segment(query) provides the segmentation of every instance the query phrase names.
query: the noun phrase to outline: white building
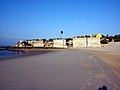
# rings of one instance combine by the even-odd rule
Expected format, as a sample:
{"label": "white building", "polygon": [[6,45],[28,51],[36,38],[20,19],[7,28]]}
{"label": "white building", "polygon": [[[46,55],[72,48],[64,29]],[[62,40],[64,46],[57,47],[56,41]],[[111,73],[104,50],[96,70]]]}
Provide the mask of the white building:
{"label": "white building", "polygon": [[87,46],[86,39],[87,38],[73,38],[73,48],[77,48],[86,47]]}
{"label": "white building", "polygon": [[101,46],[100,39],[101,38],[97,38],[95,37],[91,38],[87,37],[88,38],[73,38],[73,48],[77,48],[88,47],[100,47]]}
{"label": "white building", "polygon": [[60,48],[67,48],[66,41],[65,39],[54,39],[53,42],[53,47]]}
{"label": "white building", "polygon": [[33,41],[33,47],[44,47],[44,41],[43,40],[39,40],[37,41]]}
{"label": "white building", "polygon": [[101,46],[100,39],[101,38],[87,38],[87,47],[100,47]]}

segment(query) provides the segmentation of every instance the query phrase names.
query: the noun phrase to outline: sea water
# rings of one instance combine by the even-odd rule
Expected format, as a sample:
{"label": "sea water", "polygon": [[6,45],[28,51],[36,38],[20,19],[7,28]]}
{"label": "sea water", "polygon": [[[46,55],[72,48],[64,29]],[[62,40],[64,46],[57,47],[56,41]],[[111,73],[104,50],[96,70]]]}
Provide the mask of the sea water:
{"label": "sea water", "polygon": [[9,59],[9,58],[13,58],[23,55],[23,52],[18,50],[0,50],[0,60]]}

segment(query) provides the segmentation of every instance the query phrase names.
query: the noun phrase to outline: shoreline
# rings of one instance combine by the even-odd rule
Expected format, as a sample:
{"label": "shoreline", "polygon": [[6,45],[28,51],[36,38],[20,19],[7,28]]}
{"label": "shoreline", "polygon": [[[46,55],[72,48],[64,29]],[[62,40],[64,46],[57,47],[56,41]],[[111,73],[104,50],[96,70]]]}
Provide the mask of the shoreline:
{"label": "shoreline", "polygon": [[14,51],[18,51],[22,52],[22,54],[17,56],[9,57],[8,58],[0,59],[0,61],[7,60],[15,59],[27,57],[32,56],[38,55],[51,52],[58,50],[65,50],[63,49],[39,49],[41,48],[37,49],[36,48],[28,49],[26,48],[22,49],[18,48],[20,49],[14,49],[16,48],[12,49],[11,48],[9,49],[4,49],[7,50]]}

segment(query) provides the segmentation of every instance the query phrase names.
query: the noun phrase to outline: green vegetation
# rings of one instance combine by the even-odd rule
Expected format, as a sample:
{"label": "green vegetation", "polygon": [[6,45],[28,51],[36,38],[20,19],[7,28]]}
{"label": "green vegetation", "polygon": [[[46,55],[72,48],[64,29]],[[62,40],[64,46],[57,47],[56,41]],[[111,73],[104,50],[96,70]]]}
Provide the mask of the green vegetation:
{"label": "green vegetation", "polygon": [[101,44],[108,44],[108,43],[113,41],[114,42],[120,42],[120,34],[112,36],[110,36],[107,34],[106,36],[102,35],[101,42]]}
{"label": "green vegetation", "polygon": [[116,42],[120,42],[120,34],[119,35],[115,35],[113,38],[115,43]]}

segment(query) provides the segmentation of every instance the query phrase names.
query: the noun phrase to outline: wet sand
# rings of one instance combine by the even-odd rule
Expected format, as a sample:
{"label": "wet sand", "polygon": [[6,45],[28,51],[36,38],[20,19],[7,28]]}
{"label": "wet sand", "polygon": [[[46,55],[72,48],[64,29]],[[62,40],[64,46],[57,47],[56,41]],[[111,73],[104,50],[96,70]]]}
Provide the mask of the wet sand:
{"label": "wet sand", "polygon": [[[7,50],[14,51],[18,51],[17,55],[18,54],[17,56],[16,56],[4,58],[3,59],[1,58],[0,60],[7,60],[21,58],[26,57],[33,56],[41,54],[43,54],[56,51],[58,49],[43,49],[45,48],[42,49],[38,48],[34,48],[30,49],[26,48],[22,49],[24,48],[20,49],[22,48],[17,49],[15,48],[10,49],[12,48],[8,49],[4,49]],[[64,49],[59,49],[62,50]]]}
{"label": "wet sand", "polygon": [[89,51],[100,58],[102,59],[100,60],[103,60],[107,65],[108,63],[108,67],[109,65],[115,73],[120,77],[120,42],[115,42],[117,43],[111,43],[108,45],[104,47],[96,48],[90,48],[82,49],[88,51]]}

